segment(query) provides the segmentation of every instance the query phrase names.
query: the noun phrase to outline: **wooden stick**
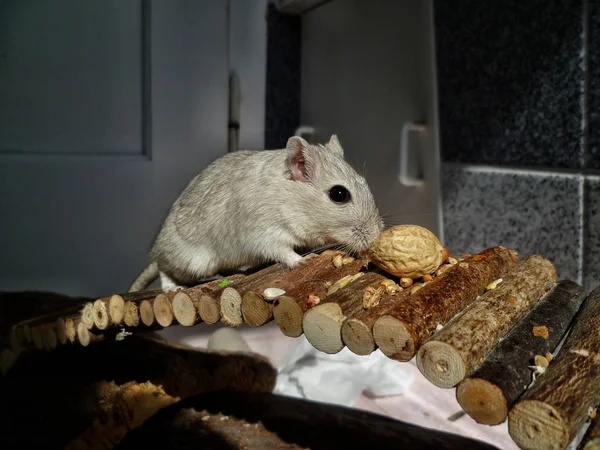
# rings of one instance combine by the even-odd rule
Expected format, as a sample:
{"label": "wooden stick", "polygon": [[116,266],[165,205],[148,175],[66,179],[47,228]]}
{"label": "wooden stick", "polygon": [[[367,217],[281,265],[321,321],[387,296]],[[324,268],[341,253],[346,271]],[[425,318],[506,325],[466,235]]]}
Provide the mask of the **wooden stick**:
{"label": "wooden stick", "polygon": [[311,306],[317,306],[309,301],[309,296],[322,300],[328,295],[328,291],[332,284],[345,277],[357,274],[365,267],[365,261],[361,260],[356,260],[337,268],[333,266],[323,273],[320,277],[302,285],[298,285],[287,291],[285,295],[276,299],[273,303],[273,316],[278,326],[284,335],[291,337],[298,337],[303,334],[302,323],[304,314]]}
{"label": "wooden stick", "polygon": [[508,430],[515,443],[524,449],[564,449],[572,441],[587,419],[591,410],[600,403],[600,327],[600,287],[593,290],[583,303],[574,320],[574,325],[557,355],[546,370],[522,396],[509,413],[508,422]]}
{"label": "wooden stick", "polygon": [[123,319],[123,323],[129,327],[138,327],[140,320],[138,309],[139,310],[138,306],[135,302],[131,301],[126,301],[124,307],[124,312]]}
{"label": "wooden stick", "polygon": [[592,421],[580,443],[577,450],[600,450],[600,416],[596,411],[596,415]]}
{"label": "wooden stick", "polygon": [[342,326],[348,316],[352,316],[363,311],[363,299],[365,291],[368,287],[378,287],[386,277],[374,272],[368,272],[338,291],[327,297],[318,305],[308,310],[303,316],[303,333],[311,345],[324,353],[335,354],[342,350],[344,346],[341,335]]}
{"label": "wooden stick", "polygon": [[94,326],[94,315],[93,302],[86,302],[81,312],[81,322],[86,329],[92,330]]}
{"label": "wooden stick", "polygon": [[271,280],[246,291],[242,298],[242,315],[246,323],[253,326],[259,326],[270,321],[273,317],[273,308],[272,301],[265,301],[264,296],[265,289],[270,288],[275,288],[283,290],[284,294],[293,289],[304,284],[309,283],[313,280],[318,278],[329,269],[334,267],[331,255],[320,255],[312,254],[307,257],[311,259],[290,271],[282,275],[279,279]]}
{"label": "wooden stick", "polygon": [[[253,394],[244,392],[220,391],[189,398],[183,402],[161,410],[123,440],[118,448],[122,450],[135,450],[149,448],[276,450],[303,448],[308,449],[365,449],[472,450],[499,450],[494,446],[484,442],[455,434],[421,427],[378,414],[340,406],[273,394]],[[284,441],[272,440],[272,433]],[[315,423],[324,425],[315,428]]]}
{"label": "wooden stick", "polygon": [[139,316],[143,324],[148,327],[152,326],[154,324],[155,318],[153,306],[154,299],[144,299],[139,305]]}
{"label": "wooden stick", "polygon": [[424,339],[434,333],[438,325],[443,325],[468,306],[484,291],[485,287],[505,274],[517,264],[518,252],[498,246],[483,251],[457,264],[410,297],[410,301],[394,302],[392,310],[376,320],[373,326],[373,336],[376,344],[385,355],[396,360],[407,361],[414,357]]}
{"label": "wooden stick", "polygon": [[466,377],[468,373],[482,363],[486,355],[511,328],[554,286],[556,278],[556,270],[550,261],[537,254],[527,258],[505,276],[500,284],[480,297],[467,310],[434,334],[418,351],[416,362],[421,373],[433,384],[441,388],[452,388]]}
{"label": "wooden stick", "polygon": [[409,301],[411,293],[409,290],[405,290],[395,295],[386,295],[382,296],[379,305],[358,313],[356,316],[348,318],[342,325],[341,335],[343,343],[349,350],[358,355],[365,356],[376,350],[376,345],[372,333],[372,329],[374,324],[377,319],[387,312],[391,311],[395,304],[402,301]]}
{"label": "wooden stick", "polygon": [[585,298],[584,288],[572,281],[564,280],[558,283],[555,288],[539,301],[525,317],[514,326],[502,341],[497,344],[480,366],[458,385],[456,393],[457,400],[463,410],[477,422],[489,425],[498,425],[506,420],[510,408],[531,382],[535,355],[544,356],[555,351]]}
{"label": "wooden stick", "polygon": [[168,327],[172,325],[174,318],[172,306],[172,300],[175,295],[175,292],[171,292],[169,293],[162,293],[157,296],[152,303],[153,310],[155,319],[157,323],[163,327]]}
{"label": "wooden stick", "polygon": [[77,337],[80,344],[84,347],[86,347],[92,343],[98,342],[102,340],[104,336],[102,335],[97,335],[89,331],[82,321],[78,323],[77,330]]}
{"label": "wooden stick", "polygon": [[[223,278],[211,281],[195,287],[190,288],[184,291],[177,292],[174,297],[172,302],[174,318],[183,326],[192,326],[202,320],[200,312],[200,299],[204,294],[208,294],[227,285],[236,283],[244,279],[246,275],[238,274],[233,275]],[[220,317],[217,317],[214,323],[218,321]],[[216,309],[218,315],[218,306]]]}

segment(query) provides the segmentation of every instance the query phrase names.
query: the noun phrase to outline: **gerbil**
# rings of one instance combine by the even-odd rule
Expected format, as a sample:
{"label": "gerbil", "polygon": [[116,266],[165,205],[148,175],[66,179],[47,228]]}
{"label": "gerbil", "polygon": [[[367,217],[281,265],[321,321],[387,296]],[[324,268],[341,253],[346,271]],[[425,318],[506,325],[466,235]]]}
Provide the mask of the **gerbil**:
{"label": "gerbil", "polygon": [[383,229],[383,222],[367,182],[344,159],[344,152],[337,138],[334,134],[326,145],[311,145],[297,135],[289,139],[285,149],[253,151],[245,150],[229,153],[217,159],[191,181],[173,204],[155,240],[150,253],[151,263],[138,277],[130,288],[130,292],[144,289],[159,276],[163,291],[170,292],[201,279],[214,276],[218,271],[275,262],[282,263],[292,269],[304,259],[294,250],[300,247],[313,248],[330,243],[339,243],[350,251],[360,252],[366,250]]}

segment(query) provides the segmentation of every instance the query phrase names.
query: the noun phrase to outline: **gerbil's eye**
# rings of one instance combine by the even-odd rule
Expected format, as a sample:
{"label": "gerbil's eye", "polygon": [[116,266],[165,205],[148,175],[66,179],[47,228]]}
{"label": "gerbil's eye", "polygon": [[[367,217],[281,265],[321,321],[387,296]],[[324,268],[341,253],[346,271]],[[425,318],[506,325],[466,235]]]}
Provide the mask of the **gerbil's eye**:
{"label": "gerbil's eye", "polygon": [[350,192],[343,186],[339,185],[336,185],[331,188],[329,192],[329,196],[332,201],[336,203],[340,203],[341,204],[346,203],[350,200],[351,196]]}

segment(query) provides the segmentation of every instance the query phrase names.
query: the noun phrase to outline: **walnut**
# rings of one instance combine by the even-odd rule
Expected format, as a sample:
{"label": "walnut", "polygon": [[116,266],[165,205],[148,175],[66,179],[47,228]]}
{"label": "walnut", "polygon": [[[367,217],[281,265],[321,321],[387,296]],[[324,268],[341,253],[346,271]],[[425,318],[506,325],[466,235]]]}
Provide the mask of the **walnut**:
{"label": "walnut", "polygon": [[443,262],[447,254],[437,237],[430,231],[423,227],[415,225],[398,225],[390,228],[381,233],[368,250],[369,259],[379,268],[395,276],[415,279],[435,272]]}

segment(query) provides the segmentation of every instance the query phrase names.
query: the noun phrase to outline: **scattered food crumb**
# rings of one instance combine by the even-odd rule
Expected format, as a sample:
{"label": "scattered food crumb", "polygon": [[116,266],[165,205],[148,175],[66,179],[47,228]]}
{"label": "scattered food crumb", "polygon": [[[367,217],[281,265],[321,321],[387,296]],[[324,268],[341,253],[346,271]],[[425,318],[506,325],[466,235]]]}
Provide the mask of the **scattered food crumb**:
{"label": "scattered food crumb", "polygon": [[541,338],[548,339],[549,337],[549,332],[547,327],[545,326],[534,326],[533,328],[533,332],[534,336],[539,337],[543,337]]}
{"label": "scattered food crumb", "polygon": [[133,334],[134,333],[130,332],[127,331],[123,328],[122,327],[118,334],[114,337],[116,341],[120,341],[124,340],[125,337]]}

